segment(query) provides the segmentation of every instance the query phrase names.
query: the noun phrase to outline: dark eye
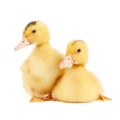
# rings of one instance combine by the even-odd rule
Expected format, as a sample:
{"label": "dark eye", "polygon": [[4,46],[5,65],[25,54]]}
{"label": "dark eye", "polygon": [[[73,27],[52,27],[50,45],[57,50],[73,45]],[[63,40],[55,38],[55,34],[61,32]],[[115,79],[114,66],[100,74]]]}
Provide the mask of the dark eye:
{"label": "dark eye", "polygon": [[81,52],[81,49],[78,49],[77,51],[78,53]]}
{"label": "dark eye", "polygon": [[32,30],[32,33],[36,33],[36,30]]}

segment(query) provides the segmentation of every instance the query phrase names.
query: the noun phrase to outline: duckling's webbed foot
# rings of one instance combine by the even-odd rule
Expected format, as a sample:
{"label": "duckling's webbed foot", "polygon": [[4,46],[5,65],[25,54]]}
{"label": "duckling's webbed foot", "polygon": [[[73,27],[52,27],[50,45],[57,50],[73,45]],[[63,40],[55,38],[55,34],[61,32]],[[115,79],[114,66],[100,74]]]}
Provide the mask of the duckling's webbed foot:
{"label": "duckling's webbed foot", "polygon": [[47,101],[56,101],[56,99],[52,97],[52,94],[50,92],[47,96],[42,98],[42,100]]}
{"label": "duckling's webbed foot", "polygon": [[102,95],[100,95],[98,99],[99,100],[105,101],[106,100],[112,100],[112,99]]}
{"label": "duckling's webbed foot", "polygon": [[31,90],[32,94],[32,98],[31,96],[30,102],[42,102],[45,101],[41,98],[40,97],[36,97],[33,87]]}
{"label": "duckling's webbed foot", "polygon": [[32,96],[32,99],[31,97],[30,102],[43,102],[44,100],[38,97],[34,96]]}
{"label": "duckling's webbed foot", "polygon": [[50,95],[52,94],[48,94],[47,96],[42,98],[42,100],[46,101],[50,100],[52,96]]}

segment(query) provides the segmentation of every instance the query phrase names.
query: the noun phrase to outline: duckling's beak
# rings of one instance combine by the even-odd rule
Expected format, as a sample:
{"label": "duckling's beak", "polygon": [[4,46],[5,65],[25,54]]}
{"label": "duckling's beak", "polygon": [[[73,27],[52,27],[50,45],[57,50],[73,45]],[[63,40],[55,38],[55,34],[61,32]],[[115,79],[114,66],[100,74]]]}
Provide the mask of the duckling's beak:
{"label": "duckling's beak", "polygon": [[26,38],[23,38],[20,42],[15,48],[15,52],[16,51],[25,47],[31,44]]}
{"label": "duckling's beak", "polygon": [[64,60],[60,63],[59,67],[61,68],[59,69],[63,69],[69,67],[73,64],[73,61],[71,55],[67,55],[69,56],[65,56]]}

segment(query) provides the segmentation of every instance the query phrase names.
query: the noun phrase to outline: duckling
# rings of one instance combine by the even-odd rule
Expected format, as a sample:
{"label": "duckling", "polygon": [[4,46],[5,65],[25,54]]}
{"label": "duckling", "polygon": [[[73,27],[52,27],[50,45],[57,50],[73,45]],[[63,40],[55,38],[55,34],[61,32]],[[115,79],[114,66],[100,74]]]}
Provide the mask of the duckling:
{"label": "duckling", "polygon": [[[57,100],[60,101],[67,102],[82,103],[94,101],[98,99],[101,100],[109,100],[111,99],[104,96],[103,95],[103,88],[101,84],[94,74],[86,69],[85,66],[88,60],[88,51],[87,46],[85,42],[80,40],[76,40],[70,42],[67,47],[66,56],[63,61],[62,63],[61,61],[60,68],[63,69],[69,67],[62,76],[57,82],[52,92],[53,97]],[[68,66],[73,65],[70,67]]]}
{"label": "duckling", "polygon": [[32,102],[42,101],[51,99],[51,91],[57,79],[57,78],[61,76],[62,72],[59,68],[59,65],[60,63],[63,59],[63,55],[53,48],[51,46],[49,43],[49,32],[47,27],[43,22],[39,21],[32,21],[26,26],[23,32],[23,38],[21,41],[15,48],[16,51],[29,45],[34,44],[36,45],[32,52],[28,57],[23,63],[21,67],[21,70],[23,74],[23,85],[27,92],[28,91],[32,96],[33,97],[29,100]]}

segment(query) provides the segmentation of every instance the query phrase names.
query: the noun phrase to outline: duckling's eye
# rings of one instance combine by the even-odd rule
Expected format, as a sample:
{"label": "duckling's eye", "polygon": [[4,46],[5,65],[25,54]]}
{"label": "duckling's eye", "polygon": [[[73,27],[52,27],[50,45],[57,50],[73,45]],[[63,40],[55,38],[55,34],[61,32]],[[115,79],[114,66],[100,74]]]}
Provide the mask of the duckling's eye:
{"label": "duckling's eye", "polygon": [[80,53],[81,51],[81,49],[77,49],[77,53]]}
{"label": "duckling's eye", "polygon": [[32,33],[36,33],[37,30],[33,29],[35,30],[32,30]]}

